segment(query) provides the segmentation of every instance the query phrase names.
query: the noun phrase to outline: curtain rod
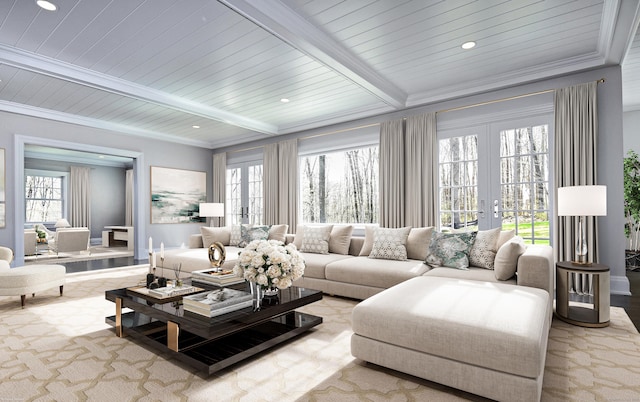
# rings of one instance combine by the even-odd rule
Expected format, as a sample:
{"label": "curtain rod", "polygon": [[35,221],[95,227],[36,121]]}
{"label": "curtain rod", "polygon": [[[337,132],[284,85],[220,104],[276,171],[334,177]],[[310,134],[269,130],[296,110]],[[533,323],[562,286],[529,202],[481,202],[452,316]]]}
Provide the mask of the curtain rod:
{"label": "curtain rod", "polygon": [[[556,91],[556,89],[549,89],[505,98],[504,98],[462,106],[441,110],[434,112],[437,114],[451,112],[481,106],[528,97],[539,95]],[[311,135],[297,139],[300,140],[315,138],[364,128],[380,125],[380,123],[374,123],[365,125],[324,133]],[[237,153],[265,147],[263,146],[255,146],[238,150],[228,151],[228,153]],[[596,81],[597,84],[604,83],[606,78],[602,78]],[[405,116],[402,120],[406,120]]]}

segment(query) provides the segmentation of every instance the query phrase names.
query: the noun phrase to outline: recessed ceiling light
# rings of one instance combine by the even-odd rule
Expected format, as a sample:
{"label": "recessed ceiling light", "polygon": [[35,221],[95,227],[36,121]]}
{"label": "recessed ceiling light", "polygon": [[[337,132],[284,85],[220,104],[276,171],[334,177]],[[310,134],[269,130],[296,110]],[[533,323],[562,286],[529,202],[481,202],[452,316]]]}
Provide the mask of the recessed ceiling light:
{"label": "recessed ceiling light", "polygon": [[106,157],[103,155],[99,155],[98,158],[103,159]]}
{"label": "recessed ceiling light", "polygon": [[474,48],[476,46],[476,42],[472,41],[468,41],[470,42],[466,42],[461,45],[462,49],[468,50]]}
{"label": "recessed ceiling light", "polygon": [[46,0],[36,0],[36,3],[37,5],[45,10],[50,11],[55,11],[57,10],[57,6],[51,2]]}
{"label": "recessed ceiling light", "polygon": [[291,101],[290,100],[286,98],[282,98],[279,100],[283,103],[287,103]]}
{"label": "recessed ceiling light", "polygon": [[199,125],[193,125],[192,128],[197,129],[201,128],[200,127]]}

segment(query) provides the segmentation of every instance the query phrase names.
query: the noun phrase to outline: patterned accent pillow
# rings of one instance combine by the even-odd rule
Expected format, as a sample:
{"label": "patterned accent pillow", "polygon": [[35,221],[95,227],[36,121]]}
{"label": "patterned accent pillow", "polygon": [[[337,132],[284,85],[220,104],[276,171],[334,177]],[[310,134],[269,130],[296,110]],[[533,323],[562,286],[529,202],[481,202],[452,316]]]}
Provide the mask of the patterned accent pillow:
{"label": "patterned accent pillow", "polygon": [[244,247],[252,241],[257,240],[267,240],[269,233],[270,225],[256,225],[252,226],[246,225],[241,225],[241,240],[238,244],[238,247]]}
{"label": "patterned accent pillow", "polygon": [[433,232],[431,242],[429,248],[429,253],[426,258],[425,263],[433,267],[447,267],[465,270],[468,270],[469,264],[469,260],[468,256],[476,237],[477,232],[455,233],[449,233]]}
{"label": "patterned accent pillow", "polygon": [[329,226],[315,227],[311,227],[305,226],[303,230],[302,244],[300,250],[300,251],[304,252],[320,254],[329,254],[329,244],[330,236],[333,225],[327,225]]}
{"label": "patterned accent pillow", "polygon": [[375,228],[374,232],[372,249],[368,257],[376,259],[381,259],[398,260],[403,261],[407,260],[407,253],[406,244],[411,228],[409,227],[395,229],[387,228]]}
{"label": "patterned accent pillow", "polygon": [[241,236],[241,226],[247,226],[245,225],[232,225],[231,228],[230,238],[229,245],[232,246],[238,246],[238,245],[242,239]]}
{"label": "patterned accent pillow", "polygon": [[489,269],[494,269],[494,260],[498,249],[497,245],[501,230],[499,227],[484,231],[478,231],[475,241],[469,254],[469,262],[471,266]]}

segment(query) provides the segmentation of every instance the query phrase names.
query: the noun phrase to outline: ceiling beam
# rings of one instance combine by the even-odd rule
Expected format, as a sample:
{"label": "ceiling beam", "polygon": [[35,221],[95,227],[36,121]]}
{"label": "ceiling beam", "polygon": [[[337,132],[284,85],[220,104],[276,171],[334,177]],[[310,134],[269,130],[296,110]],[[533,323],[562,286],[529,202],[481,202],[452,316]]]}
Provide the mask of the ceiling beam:
{"label": "ceiling beam", "polygon": [[250,4],[245,0],[218,0],[230,8],[292,46],[355,83],[396,109],[404,108],[407,98],[407,94],[380,75],[373,69],[323,31],[319,29],[280,1],[255,1]]}
{"label": "ceiling beam", "polygon": [[278,130],[277,126],[248,118],[213,107],[208,106],[144,86],[47,57],[0,44],[0,63],[9,65],[26,70],[123,96],[151,103],[193,115],[206,118],[258,132],[271,135],[278,135]]}

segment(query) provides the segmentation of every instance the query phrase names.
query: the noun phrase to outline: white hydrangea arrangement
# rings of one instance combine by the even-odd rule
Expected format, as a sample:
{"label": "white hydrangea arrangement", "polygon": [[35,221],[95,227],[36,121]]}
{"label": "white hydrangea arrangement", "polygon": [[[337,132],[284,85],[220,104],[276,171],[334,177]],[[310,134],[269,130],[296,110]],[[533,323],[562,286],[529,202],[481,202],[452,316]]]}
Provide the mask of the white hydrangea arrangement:
{"label": "white hydrangea arrangement", "polygon": [[254,240],[248,244],[240,254],[233,270],[236,275],[242,277],[246,280],[260,285],[264,288],[274,288],[285,289],[292,286],[293,281],[301,277],[304,273],[305,263],[301,255],[293,244],[286,245],[282,242],[275,240]]}

